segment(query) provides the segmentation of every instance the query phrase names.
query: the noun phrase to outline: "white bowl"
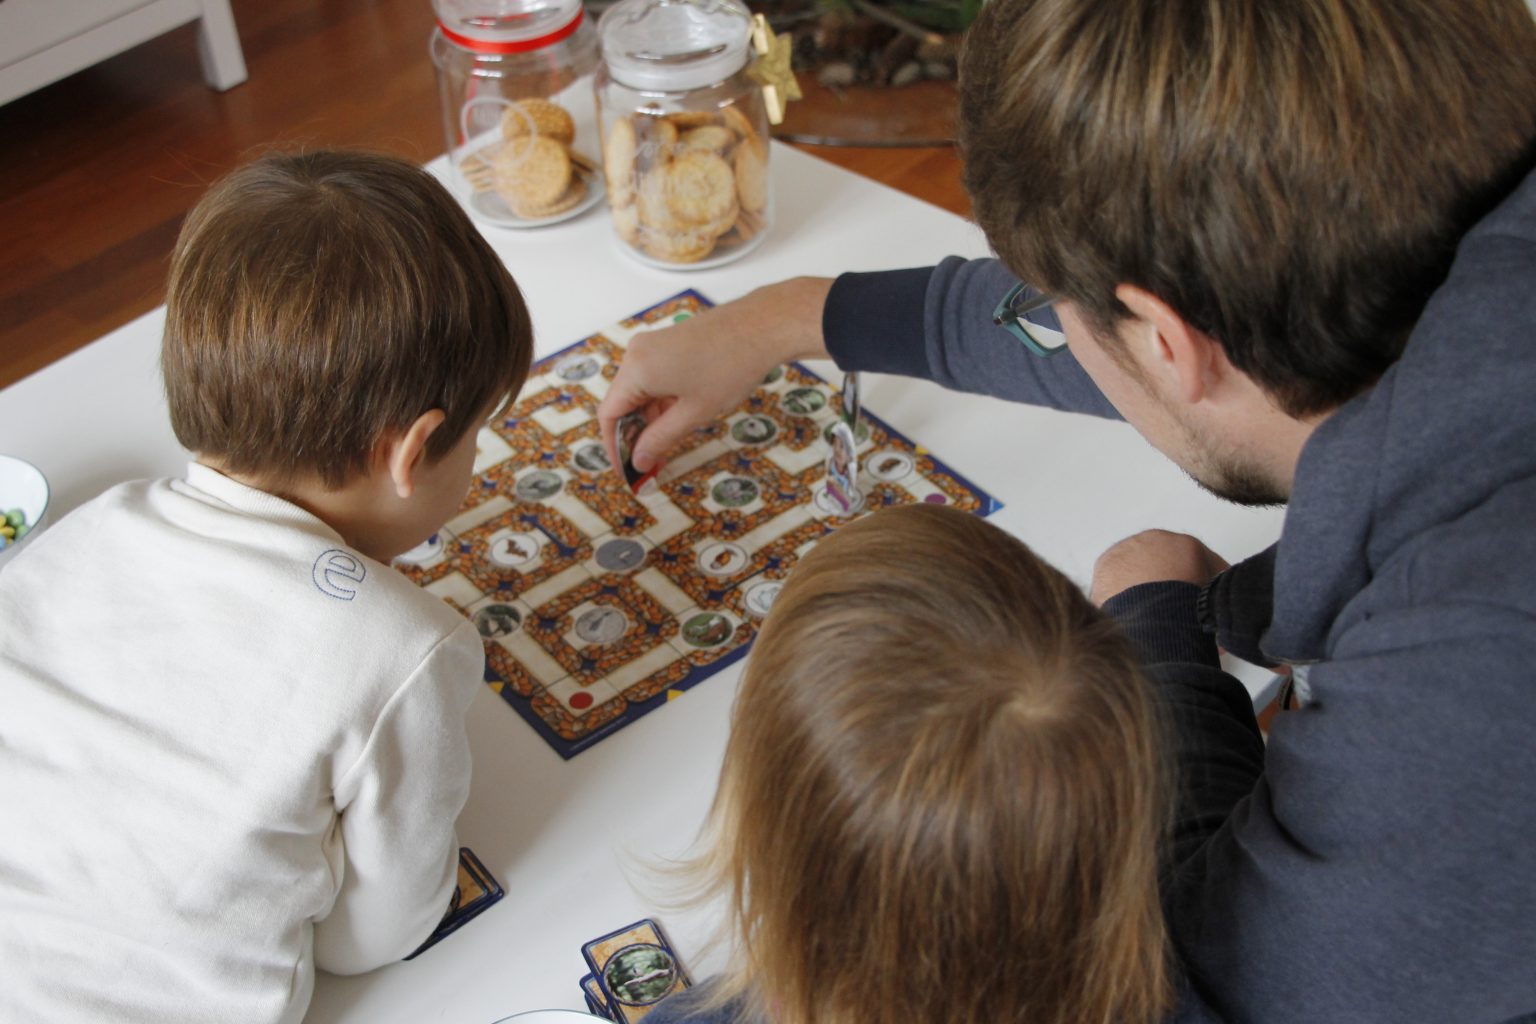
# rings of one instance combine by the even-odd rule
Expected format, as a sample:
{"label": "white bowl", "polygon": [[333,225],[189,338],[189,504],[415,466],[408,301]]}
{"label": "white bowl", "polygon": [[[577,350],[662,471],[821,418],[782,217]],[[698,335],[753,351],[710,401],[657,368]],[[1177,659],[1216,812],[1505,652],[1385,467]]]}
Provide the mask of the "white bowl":
{"label": "white bowl", "polygon": [[10,509],[19,508],[24,513],[29,531],[21,540],[11,542],[0,551],[0,567],[43,530],[47,522],[50,494],[47,480],[41,471],[29,463],[11,456],[0,455],[0,516]]}

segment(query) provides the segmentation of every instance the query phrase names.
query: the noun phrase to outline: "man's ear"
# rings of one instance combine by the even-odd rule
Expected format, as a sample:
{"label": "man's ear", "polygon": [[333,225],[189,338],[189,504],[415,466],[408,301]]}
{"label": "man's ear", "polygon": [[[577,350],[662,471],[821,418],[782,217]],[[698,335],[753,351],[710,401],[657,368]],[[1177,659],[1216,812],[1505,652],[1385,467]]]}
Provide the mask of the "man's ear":
{"label": "man's ear", "polygon": [[388,436],[380,441],[376,454],[387,472],[396,495],[402,499],[410,498],[414,492],[417,473],[425,458],[428,439],[445,421],[446,415],[443,409],[432,409],[422,414],[401,433]]}
{"label": "man's ear", "polygon": [[1137,361],[1148,374],[1155,376],[1168,393],[1186,404],[1195,404],[1204,399],[1217,379],[1216,374],[1229,365],[1219,344],[1189,324],[1168,304],[1148,291],[1134,285],[1122,284],[1116,287],[1116,296],[1141,323],[1131,328],[1131,344],[1139,348]]}

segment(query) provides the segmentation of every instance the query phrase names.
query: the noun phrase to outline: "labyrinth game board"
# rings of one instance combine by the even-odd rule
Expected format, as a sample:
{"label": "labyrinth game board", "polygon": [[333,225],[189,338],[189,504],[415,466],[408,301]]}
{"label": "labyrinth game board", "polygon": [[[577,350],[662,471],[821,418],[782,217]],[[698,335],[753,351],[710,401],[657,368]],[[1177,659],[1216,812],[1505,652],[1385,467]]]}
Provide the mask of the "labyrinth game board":
{"label": "labyrinth game board", "polygon": [[[776,369],[739,410],[692,436],[661,472],[651,493],[635,497],[607,460],[594,414],[630,338],[640,331],[672,324],[708,307],[707,299],[689,290],[539,362],[513,408],[479,434],[474,484],[462,510],[429,541],[396,561],[409,578],[473,618],[486,643],[488,684],[567,759],[743,657],[780,586],[799,556],[846,518],[825,493],[827,436],[838,417],[839,393],[798,363]],[[858,429],[863,509],[929,500],[988,516],[999,503],[866,411]]]}

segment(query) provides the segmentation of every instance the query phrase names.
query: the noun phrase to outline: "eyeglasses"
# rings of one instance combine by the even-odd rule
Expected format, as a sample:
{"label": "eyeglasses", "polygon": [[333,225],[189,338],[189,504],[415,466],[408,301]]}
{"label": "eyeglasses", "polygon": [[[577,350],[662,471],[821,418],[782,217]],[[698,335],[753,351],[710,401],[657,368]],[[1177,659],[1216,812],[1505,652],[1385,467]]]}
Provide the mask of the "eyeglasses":
{"label": "eyeglasses", "polygon": [[1052,305],[1053,297],[1036,291],[1025,284],[1019,284],[1008,292],[993,311],[993,322],[1011,333],[1036,355],[1047,356],[1057,354],[1065,349],[1066,343],[1059,319]]}

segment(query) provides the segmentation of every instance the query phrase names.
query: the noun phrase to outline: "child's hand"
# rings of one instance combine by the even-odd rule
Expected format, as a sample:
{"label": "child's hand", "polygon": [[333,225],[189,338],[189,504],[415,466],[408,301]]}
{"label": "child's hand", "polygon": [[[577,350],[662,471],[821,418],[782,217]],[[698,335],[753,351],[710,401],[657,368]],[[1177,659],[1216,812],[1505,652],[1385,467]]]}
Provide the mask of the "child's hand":
{"label": "child's hand", "polygon": [[1193,536],[1161,530],[1148,530],[1125,539],[1110,547],[1095,563],[1090,594],[1091,600],[1100,606],[1119,593],[1143,583],[1177,580],[1203,585],[1230,565]]}
{"label": "child's hand", "polygon": [[635,443],[631,461],[639,472],[650,472],[689,431],[704,425],[741,403],[774,367],[794,359],[826,357],[820,324],[830,279],[796,278],[766,287],[669,328],[635,335],[597,413],[604,443],[614,466],[621,466],[614,433],[618,419],[635,410],[645,410],[649,423]]}

